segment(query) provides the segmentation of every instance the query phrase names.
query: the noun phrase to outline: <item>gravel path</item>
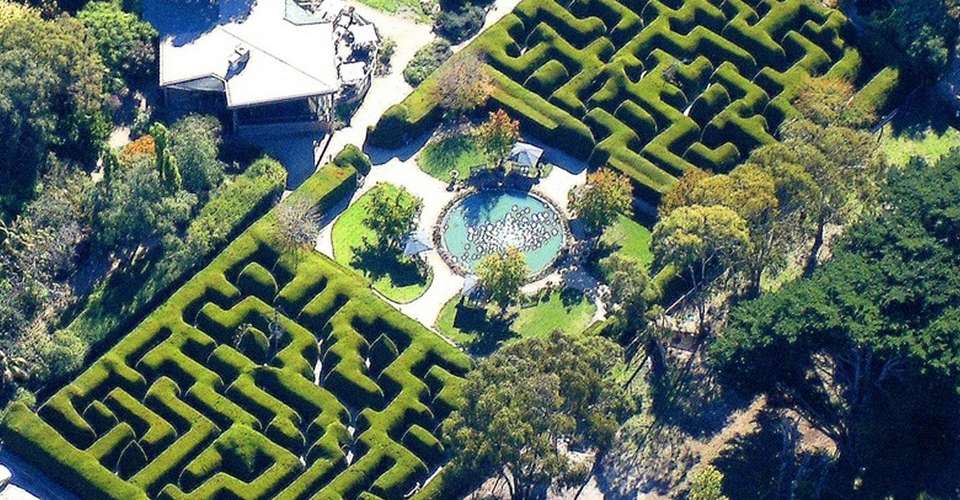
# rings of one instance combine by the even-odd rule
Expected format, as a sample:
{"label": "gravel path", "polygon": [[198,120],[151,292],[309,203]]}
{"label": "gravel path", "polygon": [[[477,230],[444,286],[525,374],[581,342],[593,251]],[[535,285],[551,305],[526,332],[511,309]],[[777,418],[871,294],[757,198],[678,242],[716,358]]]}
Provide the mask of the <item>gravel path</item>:
{"label": "gravel path", "polygon": [[[423,208],[419,220],[419,228],[429,236],[443,209],[456,194],[447,190],[447,184],[421,171],[416,161],[416,154],[428,140],[424,137],[399,150],[388,151],[368,150],[373,163],[373,167],[361,186],[352,194],[351,199],[340,202],[326,217],[315,249],[333,258],[332,226],[343,210],[378,183],[385,182],[404,187],[423,200]],[[402,304],[391,302],[395,307],[428,327],[432,328],[443,306],[462,289],[464,278],[452,271],[435,249],[422,254],[433,271],[433,282],[423,295],[410,303]],[[546,155],[551,162],[563,166],[553,168],[548,177],[542,180],[535,188],[537,192],[550,198],[569,215],[567,196],[570,189],[584,183],[586,178],[586,165],[554,149],[546,148]],[[532,292],[550,282],[560,283],[592,294],[596,289],[597,281],[582,269],[563,273],[557,272],[524,287],[524,292]],[[592,297],[598,307],[596,319],[602,319],[605,314],[602,303],[594,293]]]}
{"label": "gravel path", "polygon": [[349,126],[333,133],[321,163],[327,162],[347,144],[362,146],[365,140],[368,127],[374,125],[388,107],[399,102],[414,89],[403,79],[402,71],[418,49],[436,38],[429,25],[421,24],[403,16],[388,14],[357,2],[347,1],[348,5],[354,7],[361,16],[374,23],[382,37],[393,39],[397,45],[391,63],[391,72],[384,76],[374,78],[370,88],[361,105],[351,119]]}
{"label": "gravel path", "polygon": [[[417,49],[437,38],[428,26],[401,15],[392,15],[353,1],[348,1],[362,16],[376,24],[382,36],[394,39],[397,43],[390,74],[375,78],[367,95],[348,126],[334,133],[317,164],[326,163],[347,144],[364,145],[368,127],[374,125],[389,106],[399,102],[413,90],[403,79],[402,70],[412,58]],[[332,225],[346,207],[379,182],[385,182],[404,187],[425,201],[419,224],[424,233],[429,235],[443,208],[456,194],[446,190],[446,184],[419,170],[415,157],[429,137],[423,137],[399,149],[387,151],[370,148],[366,150],[374,165],[362,185],[349,200],[344,200],[328,212],[315,249],[333,258]],[[432,284],[421,297],[407,304],[392,303],[395,307],[431,329],[443,306],[461,290],[464,279],[450,269],[434,249],[423,254],[434,275]],[[537,191],[549,197],[567,212],[567,194],[572,187],[584,184],[586,176],[586,164],[552,148],[545,148],[551,162],[564,167],[553,169],[548,177],[538,184]],[[567,281],[571,285],[584,290],[595,287],[596,282],[585,273],[580,272],[561,277],[558,272],[525,288],[529,290],[538,288],[550,279]],[[520,0],[497,0],[489,11],[484,25],[485,29],[513,10]],[[596,299],[598,307],[597,318],[603,318],[603,305]],[[471,39],[453,47],[458,50],[470,43]]]}

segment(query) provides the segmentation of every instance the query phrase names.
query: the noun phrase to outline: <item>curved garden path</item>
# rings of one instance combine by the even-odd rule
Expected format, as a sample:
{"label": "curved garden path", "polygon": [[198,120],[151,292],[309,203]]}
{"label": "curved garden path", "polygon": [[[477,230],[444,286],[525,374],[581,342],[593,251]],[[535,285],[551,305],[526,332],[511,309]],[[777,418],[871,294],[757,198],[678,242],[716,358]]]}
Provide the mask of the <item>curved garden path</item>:
{"label": "curved garden path", "polygon": [[[394,39],[397,43],[391,73],[374,79],[366,97],[351,119],[350,125],[333,133],[316,164],[323,165],[347,144],[364,145],[368,127],[374,125],[388,107],[401,101],[413,88],[403,80],[402,70],[412,58],[417,49],[435,39],[430,26],[401,15],[392,15],[353,1],[348,1],[362,16],[376,24],[382,36]],[[415,155],[429,138],[423,137],[400,149],[388,151],[367,148],[373,164],[370,173],[349,200],[344,200],[326,214],[316,247],[321,252],[333,258],[332,227],[337,217],[355,200],[379,182],[386,182],[403,187],[423,199],[424,204],[419,223],[422,231],[429,235],[445,204],[455,196],[455,192],[447,191],[445,183],[423,172],[416,163]],[[433,273],[433,282],[422,296],[409,303],[401,304],[386,300],[403,312],[431,329],[443,306],[461,290],[464,279],[450,269],[434,249],[423,254]],[[563,210],[567,210],[567,194],[571,187],[585,183],[586,164],[550,148],[545,148],[551,162],[563,167],[552,169],[550,175],[539,183],[536,189],[556,202]],[[496,0],[487,15],[484,30],[513,10],[520,0]],[[536,288],[551,280],[558,282],[562,280],[578,288],[592,287],[595,283],[581,276],[574,280],[566,279],[556,273],[527,287]],[[457,51],[467,44],[472,38],[454,47]],[[602,305],[598,302],[598,317],[602,317]]]}
{"label": "curved garden path", "polygon": [[[403,149],[394,151],[368,150],[374,164],[361,185],[351,196],[350,200],[341,201],[326,217],[315,249],[333,258],[332,227],[342,211],[378,183],[384,182],[403,187],[424,201],[418,224],[421,231],[429,236],[443,209],[457,193],[447,190],[447,184],[423,172],[416,163],[416,153],[427,140],[422,138]],[[433,281],[425,293],[412,302],[401,304],[385,299],[407,315],[432,328],[443,306],[462,289],[464,278],[451,270],[435,249],[422,254],[433,273]],[[547,196],[569,215],[567,195],[571,188],[584,184],[586,177],[586,166],[581,162],[548,147],[545,152],[551,162],[563,166],[553,168],[548,176],[539,182],[534,189],[539,193]],[[533,291],[549,283],[559,283],[590,293],[595,291],[597,282],[581,269],[567,272],[555,272],[525,287],[524,291]],[[595,293],[592,297],[598,308],[597,320],[603,318],[603,306]]]}

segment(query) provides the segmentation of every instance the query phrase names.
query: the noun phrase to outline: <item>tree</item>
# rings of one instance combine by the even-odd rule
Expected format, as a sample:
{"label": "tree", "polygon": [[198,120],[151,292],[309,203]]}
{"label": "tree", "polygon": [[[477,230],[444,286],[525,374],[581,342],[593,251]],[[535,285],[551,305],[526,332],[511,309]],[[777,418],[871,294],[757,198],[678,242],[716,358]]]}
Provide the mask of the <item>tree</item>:
{"label": "tree", "polygon": [[685,175],[678,184],[679,192],[672,191],[667,202],[675,207],[667,209],[661,208],[661,216],[669,215],[677,206],[723,206],[737,213],[746,223],[750,237],[750,243],[741,262],[746,280],[746,295],[750,297],[759,294],[761,277],[764,271],[774,264],[782,264],[789,249],[787,234],[784,230],[777,195],[776,182],[770,173],[758,165],[747,163],[737,167],[728,174],[708,175]]}
{"label": "tree", "polygon": [[176,235],[189,218],[197,201],[196,196],[183,190],[172,191],[161,181],[153,158],[142,156],[132,164],[126,165],[115,175],[109,189],[102,185],[97,194],[94,222],[96,238],[104,249],[130,249],[152,238],[163,240]]}
{"label": "tree", "polygon": [[321,216],[315,205],[308,200],[301,198],[288,198],[276,208],[276,230],[275,234],[278,246],[285,252],[293,253],[299,263],[301,252],[305,249],[310,249],[314,247],[321,228],[320,226]]}
{"label": "tree", "polygon": [[437,100],[448,118],[460,119],[478,108],[485,103],[493,89],[493,81],[488,72],[482,56],[478,52],[471,50],[466,50],[461,52],[441,67],[433,92]]}
{"label": "tree", "polygon": [[715,467],[709,464],[698,467],[692,474],[690,485],[690,491],[688,497],[689,500],[729,500],[722,492],[724,475]]}
{"label": "tree", "polygon": [[[869,19],[870,26],[879,31],[880,36],[905,53],[907,62],[928,81],[933,81],[941,75],[947,67],[956,43],[958,33],[957,22],[960,17],[960,10],[955,0],[897,0],[886,2],[874,2],[876,9]],[[891,58],[897,56],[888,54]]]}
{"label": "tree", "polygon": [[677,208],[655,225],[652,236],[655,261],[661,266],[672,265],[689,280],[692,287],[691,298],[698,316],[698,333],[703,334],[710,287],[714,280],[728,273],[749,244],[749,232],[745,221],[735,211],[723,206],[693,206]]}
{"label": "tree", "polygon": [[479,280],[483,288],[488,292],[490,297],[500,308],[502,313],[517,298],[529,272],[524,254],[514,247],[509,247],[503,251],[489,254],[482,259],[477,269]]}
{"label": "tree", "polygon": [[177,159],[173,154],[170,145],[170,141],[168,129],[160,122],[153,124],[150,128],[150,134],[153,138],[155,143],[155,164],[161,180],[169,191],[174,192],[182,188],[182,180]]}
{"label": "tree", "polygon": [[802,208],[806,226],[810,228],[813,243],[804,268],[805,275],[811,275],[819,260],[820,251],[824,243],[825,229],[830,224],[845,225],[856,219],[862,211],[872,206],[871,200],[877,195],[886,167],[884,157],[872,135],[866,131],[837,126],[822,127],[808,120],[799,120],[786,125],[781,132],[782,138],[787,147],[775,150],[784,155],[779,160],[803,166],[816,184],[816,189],[802,199],[808,203]]}
{"label": "tree", "polygon": [[529,339],[506,346],[480,362],[468,375],[463,392],[463,405],[443,422],[442,431],[445,442],[455,455],[450,467],[462,474],[483,479],[492,473],[506,481],[512,499],[524,500],[534,497],[536,489],[553,481],[558,485],[580,472],[561,447],[583,444],[604,450],[608,447],[618,427],[617,421],[632,410],[631,403],[610,375],[622,362],[622,351],[618,345],[597,335],[580,340],[555,332],[548,339]]}
{"label": "tree", "polygon": [[627,328],[632,331],[639,331],[644,326],[650,292],[650,278],[645,268],[637,261],[614,254],[601,261],[601,266],[611,291],[611,298],[615,309]]}
{"label": "tree", "polygon": [[798,93],[792,101],[793,105],[802,116],[821,126],[839,125],[854,128],[863,128],[876,121],[875,109],[865,109],[861,101],[854,99],[856,90],[852,83],[840,78],[823,76],[817,78],[807,77],[802,84]]}
{"label": "tree", "polygon": [[933,167],[916,160],[902,172],[894,172],[878,203],[881,209],[852,227],[835,248],[833,257],[811,276],[733,308],[727,328],[710,349],[709,358],[726,383],[748,394],[766,394],[770,403],[793,410],[835,443],[838,454],[837,462],[847,490],[862,482],[858,497],[915,497],[927,488],[922,481],[935,476],[946,451],[955,449],[960,430],[956,418],[960,372],[960,308],[958,218],[960,207],[960,156],[954,153]]}
{"label": "tree", "polygon": [[134,14],[123,11],[119,2],[98,1],[87,3],[78,13],[77,18],[94,38],[100,56],[110,73],[111,81],[108,86],[115,92],[123,88],[125,82],[145,82],[154,78],[156,57],[154,46],[154,42],[158,34],[152,25],[140,19]]}
{"label": "tree", "polygon": [[52,156],[78,161],[83,166],[92,166],[100,152],[102,143],[109,133],[109,125],[103,110],[104,94],[102,85],[105,69],[92,41],[78,21],[66,15],[45,21],[34,10],[3,7],[8,17],[0,22],[0,138],[0,194],[0,210],[10,210],[31,197],[37,178],[45,171]]}
{"label": "tree", "polygon": [[712,174],[697,168],[686,170],[674,185],[662,196],[658,210],[659,216],[664,217],[677,208],[684,206],[689,206],[695,204],[692,191],[703,179],[712,175]]}
{"label": "tree", "polygon": [[584,222],[588,229],[595,232],[599,232],[616,221],[619,214],[630,217],[632,213],[632,205],[633,199],[632,186],[628,178],[607,168],[588,175],[586,184],[582,187],[573,189],[570,194],[571,207],[579,219]]}
{"label": "tree", "polygon": [[648,327],[647,323],[648,313],[652,314],[649,306],[656,296],[651,284],[647,269],[637,261],[614,254],[602,260],[600,264],[611,292],[611,310],[618,325],[629,337],[635,337],[639,334],[645,334],[640,340],[646,343],[647,351],[653,358],[656,365],[663,366],[666,359],[665,351],[658,331]]}
{"label": "tree", "polygon": [[488,120],[476,127],[473,134],[478,148],[484,155],[489,163],[498,170],[502,168],[513,147],[519,139],[519,122],[512,119],[504,110],[498,110],[489,114]]}
{"label": "tree", "polygon": [[411,193],[403,187],[398,188],[381,186],[376,186],[370,193],[370,202],[364,224],[377,234],[379,243],[392,251],[400,251],[406,238],[417,226],[417,221],[423,205],[422,200]]}
{"label": "tree", "polygon": [[222,129],[218,120],[213,116],[192,114],[175,122],[169,132],[169,152],[176,159],[183,182],[183,188],[198,195],[207,192],[216,187],[223,181],[225,168],[223,163],[218,159]]}

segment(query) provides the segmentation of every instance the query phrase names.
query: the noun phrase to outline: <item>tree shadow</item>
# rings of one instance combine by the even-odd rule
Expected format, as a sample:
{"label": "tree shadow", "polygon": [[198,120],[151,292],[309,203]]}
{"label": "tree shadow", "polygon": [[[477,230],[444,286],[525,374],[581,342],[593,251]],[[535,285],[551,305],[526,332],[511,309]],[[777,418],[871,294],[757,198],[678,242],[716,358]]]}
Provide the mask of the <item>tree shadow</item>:
{"label": "tree shadow", "polygon": [[957,128],[960,124],[955,115],[951,112],[952,108],[935,90],[930,89],[918,93],[901,107],[900,111],[890,121],[891,130],[894,137],[906,137],[912,139],[921,139],[929,128],[939,136],[951,128]]}
{"label": "tree shadow", "polygon": [[395,158],[401,161],[406,161],[413,157],[426,145],[433,134],[433,130],[429,130],[417,136],[412,137],[405,141],[403,146],[396,148],[383,148],[370,145],[368,141],[369,137],[365,141],[362,148],[363,152],[370,158],[372,165],[376,166],[384,164]]}
{"label": "tree shadow", "polygon": [[[583,291],[567,287],[560,291],[560,296],[561,302],[568,311],[575,306],[582,302],[584,295]],[[546,300],[550,300],[548,296]]]}
{"label": "tree shadow", "polygon": [[774,411],[767,410],[757,414],[755,431],[735,437],[711,463],[724,474],[723,491],[730,498],[747,499],[802,498],[819,498],[829,478],[832,460],[830,456],[822,451],[803,450],[800,446],[800,434],[794,422],[779,415]]}
{"label": "tree shadow", "polygon": [[362,270],[374,281],[387,277],[395,287],[401,287],[426,284],[427,278],[420,270],[415,261],[403,257],[394,250],[372,244],[369,240],[365,240],[359,248],[355,249],[351,265],[356,269]]}
{"label": "tree shadow", "polygon": [[145,0],[143,4],[143,18],[152,24],[160,34],[160,38],[170,37],[176,47],[188,44],[219,25],[242,21],[248,17],[254,7],[256,0],[222,0],[218,2],[195,1]]}
{"label": "tree shadow", "polygon": [[651,421],[642,416],[637,416],[624,423],[611,450],[606,453],[600,469],[596,474],[597,485],[605,499],[635,499],[651,493],[658,498],[663,497],[676,487],[683,479],[688,469],[696,463],[698,456],[687,443],[688,437],[677,428],[667,425],[653,426]]}
{"label": "tree shadow", "polygon": [[473,336],[473,340],[464,346],[469,353],[476,356],[485,356],[490,354],[510,339],[518,337],[517,333],[511,330],[512,316],[505,316],[501,317],[489,315],[484,307],[470,307],[461,301],[456,307],[453,326],[465,333]]}
{"label": "tree shadow", "polygon": [[675,360],[668,365],[665,375],[654,379],[651,384],[651,410],[657,417],[658,421],[675,426],[687,434],[698,439],[708,438],[723,429],[733,413],[749,404],[749,400],[720,384],[712,373],[703,366],[695,365],[688,369],[686,360]]}
{"label": "tree shadow", "polygon": [[429,163],[436,164],[450,165],[456,167],[461,157],[475,151],[476,147],[472,138],[466,135],[450,135],[452,136],[443,137],[427,147],[424,151],[425,156],[429,159]]}

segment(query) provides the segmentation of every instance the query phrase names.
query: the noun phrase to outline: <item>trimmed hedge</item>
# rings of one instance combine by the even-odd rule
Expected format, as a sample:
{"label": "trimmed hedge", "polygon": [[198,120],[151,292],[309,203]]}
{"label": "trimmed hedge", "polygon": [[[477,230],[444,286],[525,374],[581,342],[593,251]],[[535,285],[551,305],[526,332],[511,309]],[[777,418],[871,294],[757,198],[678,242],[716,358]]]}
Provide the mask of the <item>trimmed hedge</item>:
{"label": "trimmed hedge", "polygon": [[[432,432],[458,403],[462,377],[469,368],[471,359],[428,330],[381,301],[351,273],[319,254],[286,255],[276,246],[273,211],[254,224],[111,349],[33,413],[19,404],[9,412],[0,429],[7,446],[25,459],[51,471],[53,478],[88,498],[209,498],[402,497],[444,458],[442,448]],[[326,209],[355,188],[358,171],[368,161],[357,151],[345,150],[290,196]],[[239,351],[232,345],[238,328],[245,324],[253,325],[239,340]],[[273,345],[265,345],[267,331],[278,331]],[[353,451],[354,460],[347,465],[346,452]]]}
{"label": "trimmed hedge", "polygon": [[150,255],[155,261],[145,269],[115,274],[90,295],[88,301],[74,319],[64,328],[69,335],[84,339],[91,344],[90,349],[96,352],[102,342],[113,341],[125,330],[130,329],[186,279],[216,251],[221,249],[276,202],[284,190],[287,174],[282,165],[272,159],[262,158],[251,165],[242,173],[216,190],[187,228],[187,239],[192,243],[182,251],[190,254],[183,258],[167,255]]}
{"label": "trimmed hedge", "polygon": [[[795,111],[789,102],[806,75],[832,74],[857,82],[871,80],[858,98],[882,109],[900,86],[897,70],[886,68],[876,74],[850,42],[852,32],[844,15],[810,0],[788,0],[758,4],[759,11],[743,0],[666,2],[655,0],[639,5],[613,0],[596,0],[566,4],[551,0],[525,0],[471,43],[469,48],[484,55],[495,84],[486,107],[505,109],[520,121],[523,131],[594,166],[608,163],[634,179],[637,194],[654,205],[680,174],[692,167],[727,171],[759,145],[773,140],[773,131]],[[395,148],[436,125],[443,113],[436,99],[436,81],[429,77],[402,102],[389,108],[367,135],[370,145]]]}

